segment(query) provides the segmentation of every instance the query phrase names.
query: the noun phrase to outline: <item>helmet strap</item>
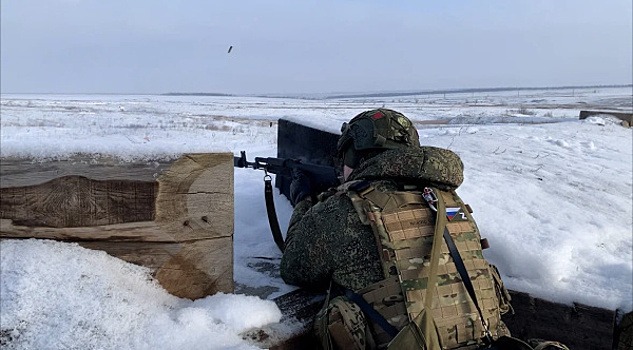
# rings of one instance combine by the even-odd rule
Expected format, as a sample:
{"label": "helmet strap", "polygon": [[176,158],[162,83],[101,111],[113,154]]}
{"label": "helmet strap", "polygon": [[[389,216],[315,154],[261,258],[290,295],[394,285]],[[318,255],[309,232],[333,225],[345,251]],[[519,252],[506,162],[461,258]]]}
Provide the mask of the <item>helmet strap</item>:
{"label": "helmet strap", "polygon": [[345,151],[343,155],[343,161],[344,165],[346,165],[351,168],[356,168],[359,158],[358,160],[358,155],[355,149],[351,144]]}

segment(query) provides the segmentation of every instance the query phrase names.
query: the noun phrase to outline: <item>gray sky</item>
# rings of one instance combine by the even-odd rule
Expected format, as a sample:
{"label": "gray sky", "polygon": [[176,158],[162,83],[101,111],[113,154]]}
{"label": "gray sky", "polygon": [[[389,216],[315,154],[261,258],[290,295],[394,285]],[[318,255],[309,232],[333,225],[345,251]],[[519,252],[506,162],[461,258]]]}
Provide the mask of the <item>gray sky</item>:
{"label": "gray sky", "polygon": [[630,84],[633,79],[633,12],[631,0],[555,0],[426,1],[316,0],[197,1],[191,0],[1,0],[1,93],[154,93],[177,92],[276,93],[362,92],[480,87],[512,87],[609,84]]}

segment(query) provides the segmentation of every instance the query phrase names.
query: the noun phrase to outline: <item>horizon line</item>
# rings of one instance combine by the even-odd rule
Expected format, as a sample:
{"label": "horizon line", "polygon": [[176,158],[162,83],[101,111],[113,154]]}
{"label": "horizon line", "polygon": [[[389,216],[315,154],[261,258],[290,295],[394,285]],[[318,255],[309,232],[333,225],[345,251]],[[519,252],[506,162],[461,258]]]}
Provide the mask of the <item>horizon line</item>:
{"label": "horizon line", "polygon": [[159,93],[155,92],[151,93],[137,92],[128,93],[108,92],[4,92],[0,91],[0,95],[10,94],[21,95],[140,95],[163,96],[207,96],[230,97],[296,97],[319,96],[324,99],[362,97],[385,97],[438,94],[455,93],[488,92],[535,90],[556,90],[580,88],[620,88],[633,87],[633,83],[626,84],[613,84],[579,85],[541,86],[523,86],[513,87],[509,86],[493,87],[459,88],[433,89],[418,89],[373,91],[362,92],[358,91],[322,92],[284,93],[279,92],[259,93],[231,93],[209,92],[169,92]]}

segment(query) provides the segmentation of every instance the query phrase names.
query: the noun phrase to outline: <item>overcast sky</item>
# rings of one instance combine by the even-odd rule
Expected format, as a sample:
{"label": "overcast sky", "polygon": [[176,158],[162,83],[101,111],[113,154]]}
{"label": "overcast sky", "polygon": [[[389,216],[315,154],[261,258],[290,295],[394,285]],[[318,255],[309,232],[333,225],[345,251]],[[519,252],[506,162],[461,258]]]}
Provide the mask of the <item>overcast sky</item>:
{"label": "overcast sky", "polygon": [[633,79],[632,0],[494,0],[488,1],[308,0],[200,1],[188,0],[2,0],[1,6],[1,93],[149,93],[180,92],[268,93],[362,92],[480,87],[523,87],[607,84],[630,84]]}

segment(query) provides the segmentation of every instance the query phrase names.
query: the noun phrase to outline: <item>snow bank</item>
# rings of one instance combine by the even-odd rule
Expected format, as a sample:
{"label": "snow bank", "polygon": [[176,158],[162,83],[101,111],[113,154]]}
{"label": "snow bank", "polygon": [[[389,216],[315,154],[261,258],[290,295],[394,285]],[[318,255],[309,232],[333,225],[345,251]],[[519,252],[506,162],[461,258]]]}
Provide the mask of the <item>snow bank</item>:
{"label": "snow bank", "polygon": [[124,262],[103,252],[84,249],[75,244],[36,240],[2,240],[0,244],[1,253],[0,298],[0,338],[7,349],[66,349],[70,348],[119,349],[254,349],[238,335],[254,327],[259,327],[280,321],[281,314],[274,302],[251,296],[219,294],[193,301],[177,298],[166,293],[151,277],[148,269]]}

